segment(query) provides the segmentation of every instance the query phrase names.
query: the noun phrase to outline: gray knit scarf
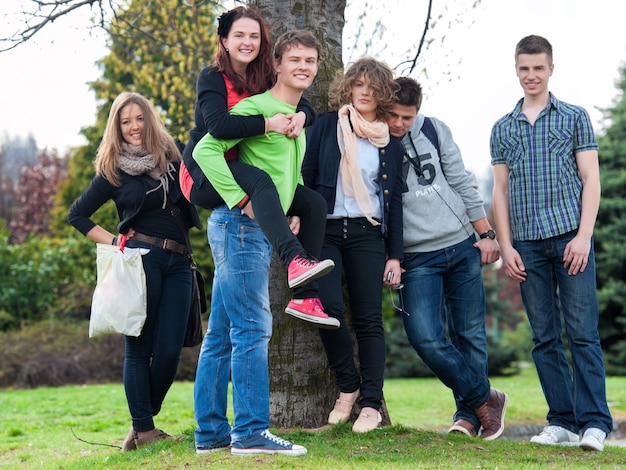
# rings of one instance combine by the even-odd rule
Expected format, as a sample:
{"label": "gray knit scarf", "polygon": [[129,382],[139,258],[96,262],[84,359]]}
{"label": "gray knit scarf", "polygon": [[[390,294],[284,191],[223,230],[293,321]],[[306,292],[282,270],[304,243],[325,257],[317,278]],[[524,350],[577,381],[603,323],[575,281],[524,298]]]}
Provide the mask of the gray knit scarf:
{"label": "gray knit scarf", "polygon": [[146,174],[155,180],[159,182],[158,186],[146,192],[146,195],[163,188],[163,208],[165,208],[167,203],[167,197],[169,190],[169,180],[175,181],[173,173],[175,169],[171,162],[168,162],[166,172],[162,174],[160,170],[156,165],[156,161],[153,155],[148,153],[143,147],[131,145],[125,142],[122,145],[122,151],[118,159],[118,167],[126,173],[132,176],[137,176]]}

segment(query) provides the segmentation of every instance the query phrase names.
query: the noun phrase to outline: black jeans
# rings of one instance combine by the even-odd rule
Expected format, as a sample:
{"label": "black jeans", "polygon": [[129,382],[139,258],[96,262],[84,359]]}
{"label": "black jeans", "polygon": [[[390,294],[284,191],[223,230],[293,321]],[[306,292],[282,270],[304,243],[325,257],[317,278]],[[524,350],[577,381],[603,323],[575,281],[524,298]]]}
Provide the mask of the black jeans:
{"label": "black jeans", "polygon": [[[305,252],[314,257],[319,259],[324,236],[327,207],[326,202],[320,194],[302,185],[298,185],[287,216],[300,216],[300,231],[297,237],[292,233],[282,208],[274,182],[265,171],[240,161],[228,161],[229,167],[236,181],[249,196],[252,203],[256,221],[285,266],[297,255]],[[201,188],[193,186],[190,196],[192,203],[210,210],[225,203],[207,179]],[[294,289],[294,298],[300,299],[318,296],[318,281],[314,280],[303,286]]]}
{"label": "black jeans", "polygon": [[182,254],[173,253],[143,242],[129,240],[127,246],[131,248],[149,248],[150,252],[142,257],[146,277],[147,293],[147,318],[139,337],[126,336],[123,381],[134,430],[138,432],[148,431],[154,428],[153,416],[157,415],[176,375],[188,319],[191,299],[191,272],[188,258]]}
{"label": "black jeans", "polygon": [[[364,218],[347,218],[338,220],[330,219],[326,221],[326,233],[322,250],[322,257],[332,259],[335,263],[335,268],[327,275],[319,279],[321,300],[327,314],[340,320],[340,329],[320,329],[319,333],[327,355],[330,369],[335,373],[337,386],[341,392],[353,392],[360,387],[361,394],[360,405],[379,410],[382,404],[386,349],[382,317],[383,272],[386,259],[385,243],[381,233],[380,226],[374,227]],[[351,325],[357,338],[360,373],[355,364],[352,338],[345,318],[342,279],[342,270],[345,274],[351,315]]]}

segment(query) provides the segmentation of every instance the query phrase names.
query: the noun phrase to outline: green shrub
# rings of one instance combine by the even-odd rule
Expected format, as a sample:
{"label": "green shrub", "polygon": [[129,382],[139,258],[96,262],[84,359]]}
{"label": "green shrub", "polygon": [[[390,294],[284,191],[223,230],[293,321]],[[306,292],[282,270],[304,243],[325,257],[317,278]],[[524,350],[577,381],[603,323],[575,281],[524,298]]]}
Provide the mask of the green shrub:
{"label": "green shrub", "polygon": [[[434,375],[413,349],[408,340],[399,314],[393,316],[385,315],[385,323],[387,347],[387,354],[385,378],[394,378],[434,377]],[[527,324],[519,324],[515,332],[502,331],[498,338],[490,334],[487,335],[489,366],[489,377],[512,375],[518,372],[517,363],[523,359],[527,359],[528,355],[523,353],[528,349],[529,331]],[[532,341],[529,347],[532,348]]]}
{"label": "green shrub", "polygon": [[4,225],[0,225],[0,332],[15,329],[46,318],[71,316],[78,312],[85,318],[85,304],[89,304],[95,281],[95,255],[93,244],[83,237],[56,239],[48,237],[29,237],[26,242],[18,244],[9,244],[10,234]]}
{"label": "green shrub", "polygon": [[[3,351],[0,357],[0,388],[34,388],[44,386],[59,386],[73,384],[88,384],[118,382],[122,381],[124,353],[124,340],[122,335],[106,335],[93,338],[88,338],[88,322],[46,320],[26,327],[18,331],[0,333],[0,341]],[[194,380],[199,347],[183,349],[176,380]]]}

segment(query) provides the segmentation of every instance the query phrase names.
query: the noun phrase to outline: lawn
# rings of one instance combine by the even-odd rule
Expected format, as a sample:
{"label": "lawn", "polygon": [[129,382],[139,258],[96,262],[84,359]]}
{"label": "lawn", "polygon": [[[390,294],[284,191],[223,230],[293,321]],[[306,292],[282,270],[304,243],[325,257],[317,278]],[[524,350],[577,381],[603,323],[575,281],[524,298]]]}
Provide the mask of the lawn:
{"label": "lawn", "polygon": [[[168,432],[184,436],[180,442],[161,442],[130,453],[121,453],[118,448],[129,429],[129,419],[122,386],[118,384],[0,391],[0,467],[27,469],[83,469],[104,468],[119,469],[152,468],[156,469],[225,468],[363,469],[442,468],[468,469],[541,468],[623,468],[626,458],[626,448],[608,445],[603,453],[585,452],[578,448],[544,447],[510,439],[510,431],[531,429],[545,424],[546,407],[536,375],[532,368],[515,377],[493,379],[491,384],[509,394],[505,438],[490,442],[442,433],[450,424],[454,402],[448,389],[435,379],[393,379],[385,382],[385,396],[393,426],[362,435],[352,433],[349,423],[316,431],[296,430],[281,430],[276,434],[308,447],[309,453],[303,457],[269,456],[237,457],[225,452],[204,456],[195,456],[193,440],[193,383],[175,382],[158,418],[158,425]],[[626,421],[626,378],[607,378],[607,394],[615,421]],[[93,445],[81,440],[106,444]]]}

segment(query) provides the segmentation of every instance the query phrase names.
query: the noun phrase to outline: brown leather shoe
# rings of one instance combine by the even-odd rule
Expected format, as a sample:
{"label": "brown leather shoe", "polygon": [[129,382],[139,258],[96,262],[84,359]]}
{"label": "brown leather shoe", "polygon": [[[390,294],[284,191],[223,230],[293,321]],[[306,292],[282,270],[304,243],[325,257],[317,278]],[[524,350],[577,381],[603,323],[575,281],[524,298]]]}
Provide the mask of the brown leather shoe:
{"label": "brown leather shoe", "polygon": [[129,432],[129,433],[122,443],[122,451],[125,452],[132,451],[137,449],[137,447],[135,443],[136,434],[132,426]]}
{"label": "brown leather shoe", "polygon": [[452,426],[449,428],[448,433],[461,433],[466,435],[470,437],[477,437],[477,432],[474,426],[469,422],[465,420],[461,419],[454,422]]}
{"label": "brown leather shoe", "polygon": [[498,438],[502,433],[504,429],[504,419],[508,398],[506,394],[491,387],[487,402],[474,410],[480,421],[482,427],[481,438],[485,440],[493,440]]}
{"label": "brown leather shoe", "polygon": [[139,447],[156,441],[168,439],[172,439],[172,436],[171,436],[159,429],[154,429],[150,431],[150,434],[140,438],[136,432],[135,435],[134,441],[137,448]]}

